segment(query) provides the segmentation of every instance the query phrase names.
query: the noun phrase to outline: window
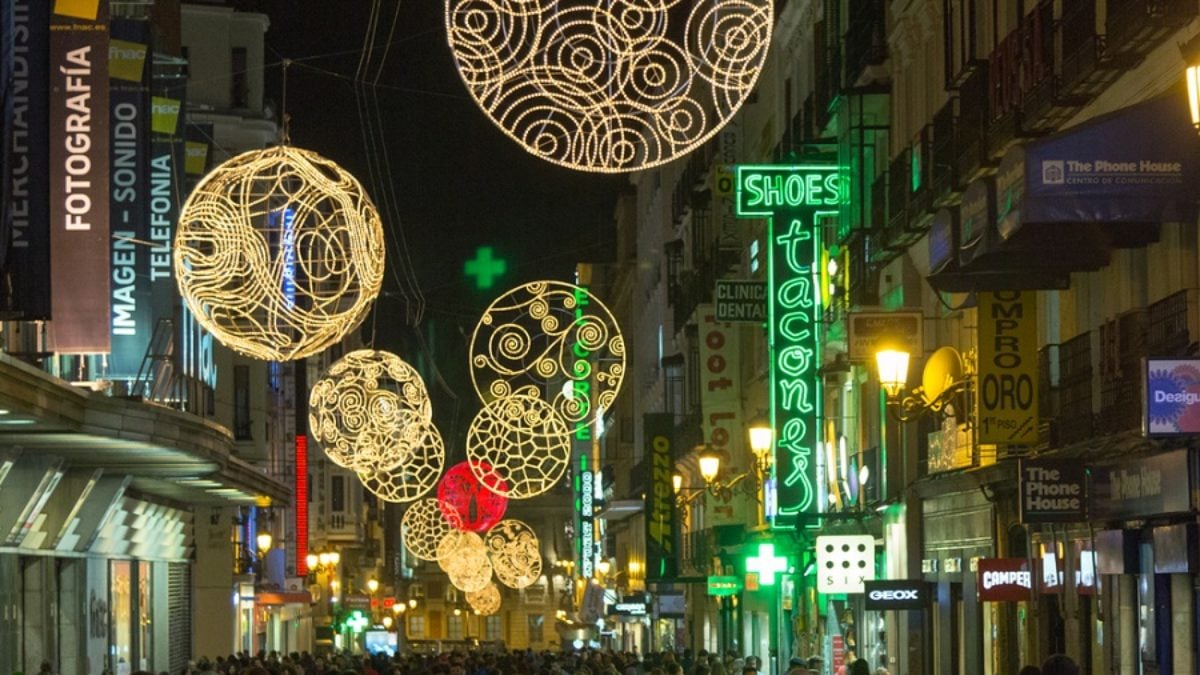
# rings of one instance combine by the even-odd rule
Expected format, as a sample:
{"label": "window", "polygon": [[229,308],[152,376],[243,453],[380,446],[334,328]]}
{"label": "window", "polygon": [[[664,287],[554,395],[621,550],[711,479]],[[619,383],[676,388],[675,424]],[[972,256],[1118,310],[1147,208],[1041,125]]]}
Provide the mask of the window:
{"label": "window", "polygon": [[243,47],[233,47],[231,55],[231,81],[230,104],[232,108],[246,108],[249,104],[248,69],[248,62],[247,49]]}
{"label": "window", "polygon": [[408,617],[408,637],[413,638],[425,638],[425,617],[422,615],[418,615],[410,614]]}
{"label": "window", "polygon": [[544,618],[542,614],[528,614],[528,639],[529,643],[541,643],[543,640],[543,634]]}
{"label": "window", "polygon": [[236,441],[245,441],[252,440],[252,427],[250,397],[250,378],[248,365],[234,365],[234,436]]}
{"label": "window", "polygon": [[484,639],[488,641],[498,641],[502,639],[502,630],[501,617],[493,615],[485,617],[485,632]]}
{"label": "window", "polygon": [[346,511],[345,476],[331,476],[330,481],[330,508],[332,513],[340,513]]}
{"label": "window", "polygon": [[448,616],[448,627],[447,638],[451,640],[462,640],[464,636],[464,616],[452,614]]}

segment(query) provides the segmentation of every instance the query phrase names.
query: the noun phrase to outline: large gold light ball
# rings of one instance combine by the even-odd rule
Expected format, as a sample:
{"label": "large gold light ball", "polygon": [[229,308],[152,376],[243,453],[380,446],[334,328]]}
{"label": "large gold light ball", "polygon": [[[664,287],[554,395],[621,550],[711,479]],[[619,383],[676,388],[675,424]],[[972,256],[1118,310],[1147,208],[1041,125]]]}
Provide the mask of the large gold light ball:
{"label": "large gold light ball", "polygon": [[445,463],[444,445],[441,435],[432,423],[425,423],[423,427],[425,432],[424,440],[408,454],[407,458],[398,466],[390,469],[375,471],[359,471],[359,477],[364,487],[384,501],[396,503],[410,502],[424,495],[437,485]]}
{"label": "large gold light ball", "polygon": [[311,390],[309,400],[309,431],[333,463],[357,471],[384,471],[401,465],[427,438],[432,412],[424,382],[416,370],[397,356],[387,352],[365,349],[352,352],[333,364]]}
{"label": "large gold light ball", "polygon": [[311,356],[334,344],[361,323],[381,288],[384,271],[385,240],[379,215],[359,182],[337,164],[317,154],[287,145],[239,154],[212,170],[198,184],[181,209],[174,247],[174,270],[182,297],[199,322],[227,347],[257,359],[283,361]]}
{"label": "large gold light ball", "polygon": [[402,541],[415,558],[436,562],[439,558],[439,546],[449,532],[457,532],[461,524],[457,519],[457,513],[452,511],[444,511],[437,499],[425,498],[411,504],[405,512],[402,521]]}
{"label": "large gold light ball", "polygon": [[510,290],[493,301],[478,321],[470,345],[471,378],[477,394],[483,403],[516,394],[546,399],[568,423],[589,422],[611,407],[621,387],[626,368],[623,337],[614,317],[601,301],[582,287],[558,281],[541,281],[523,285]]}
{"label": "large gold light ball", "polygon": [[[556,410],[544,401],[530,396],[515,395],[493,401],[482,408],[473,420],[468,430],[466,452],[472,470],[483,486],[511,499],[528,499],[550,490],[564,475],[571,455],[569,430],[566,423]],[[504,486],[505,492],[500,492],[492,486]]]}
{"label": "large gold light ball", "polygon": [[531,527],[522,521],[514,519],[504,519],[489,530],[484,538],[496,577],[504,585],[518,590],[530,586],[541,576],[542,566],[538,537]]}
{"label": "large gold light ball", "polygon": [[468,603],[479,615],[486,616],[492,615],[499,611],[502,601],[500,591],[494,583],[489,583],[480,591],[466,593],[466,599]]}
{"label": "large gold light ball", "polygon": [[448,41],[461,77],[482,111],[511,138],[536,156],[573,169],[602,172],[624,172],[652,167],[683,156],[710,138],[733,117],[753,88],[766,59],[773,26],[773,0],[622,0],[445,0]]}

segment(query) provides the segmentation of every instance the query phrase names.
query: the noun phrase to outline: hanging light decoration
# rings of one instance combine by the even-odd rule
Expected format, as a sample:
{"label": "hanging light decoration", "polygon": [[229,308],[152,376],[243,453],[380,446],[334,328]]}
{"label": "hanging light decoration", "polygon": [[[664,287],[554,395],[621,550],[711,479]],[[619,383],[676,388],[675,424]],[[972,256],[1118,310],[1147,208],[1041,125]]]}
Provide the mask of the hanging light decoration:
{"label": "hanging light decoration", "polygon": [[248,356],[264,360],[284,361],[308,357],[335,343],[360,324],[380,290],[384,273],[385,243],[380,217],[358,180],[335,163],[315,153],[286,145],[239,154],[209,172],[198,184],[181,209],[174,247],[174,270],[182,298],[199,323],[225,345]]}
{"label": "hanging light decoration", "polygon": [[486,547],[478,533],[456,530],[445,534],[438,546],[438,564],[447,575],[452,585],[465,592],[473,592],[480,591],[490,583],[493,571]]}
{"label": "hanging light decoration", "polygon": [[[413,449],[403,463],[394,468],[378,471],[362,471],[358,473],[360,481],[365,488],[384,501],[395,503],[410,502],[422,496],[435,486],[443,469],[445,460],[444,444],[440,433],[432,423],[424,423],[423,427],[425,432],[424,439],[417,448]],[[455,518],[456,514],[446,516],[450,522],[457,522]]]}
{"label": "hanging light decoration", "polygon": [[466,593],[466,599],[468,603],[474,611],[483,616],[487,616],[492,615],[498,612],[502,603],[501,594],[499,590],[494,583],[489,583],[480,591]]}
{"label": "hanging light decoration", "polygon": [[477,477],[469,462],[462,462],[450,468],[438,483],[437,498],[444,509],[452,509],[465,530],[481,533],[490,529],[504,517],[508,502],[507,487],[490,466],[477,467],[481,475]]}
{"label": "hanging light decoration", "polygon": [[613,315],[598,298],[579,286],[558,281],[539,281],[514,288],[493,301],[478,321],[470,345],[471,376],[476,393],[484,403],[516,394],[547,399],[567,422],[574,424],[598,417],[611,407],[621,387],[626,367],[623,337]]}
{"label": "hanging light decoration", "polygon": [[514,519],[504,519],[488,531],[484,539],[493,568],[497,579],[506,586],[520,590],[532,584],[541,576],[542,566],[538,537],[531,527],[522,521]]}
{"label": "hanging light decoration", "polygon": [[470,467],[484,488],[495,491],[500,484],[508,487],[503,493],[510,499],[528,499],[549,490],[564,476],[571,454],[569,430],[565,421],[548,403],[530,396],[512,395],[489,403],[482,408],[471,423],[466,440],[466,451]]}
{"label": "hanging light decoration", "polygon": [[647,0],[617,2],[594,0],[547,0],[507,2],[472,0],[446,0],[446,23],[449,44],[459,72],[476,103],[501,130],[535,156],[573,169],[601,172],[625,172],[653,167],[684,155],[710,138],[733,117],[753,88],[763,66],[771,39],[773,0],[696,0],[683,10],[677,0]]}
{"label": "hanging light decoration", "polygon": [[312,389],[309,398],[309,418],[310,432],[332,462],[348,469],[373,472],[384,471],[400,466],[428,437],[432,413],[424,382],[412,367],[397,356],[387,352],[365,349],[353,351],[332,365]]}
{"label": "hanging light decoration", "polygon": [[461,524],[453,519],[457,516],[451,511],[448,515],[442,508],[436,499],[426,498],[415,502],[407,508],[402,519],[402,539],[409,551],[416,558],[429,561],[437,561],[439,557],[439,547],[449,533],[457,532]]}

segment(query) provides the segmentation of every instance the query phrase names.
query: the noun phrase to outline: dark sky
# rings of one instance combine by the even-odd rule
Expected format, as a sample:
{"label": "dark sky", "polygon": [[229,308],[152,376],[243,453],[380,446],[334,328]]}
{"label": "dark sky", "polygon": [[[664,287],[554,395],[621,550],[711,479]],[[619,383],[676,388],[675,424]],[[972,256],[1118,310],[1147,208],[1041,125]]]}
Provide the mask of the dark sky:
{"label": "dark sky", "polygon": [[[369,180],[368,157],[352,82],[362,54],[372,1],[232,0],[235,8],[268,14],[266,89],[268,97],[280,101],[281,58],[296,61],[288,70],[286,108],[291,117],[291,142],[335,160],[356,175],[372,194],[391,233],[385,296],[377,303],[374,346],[397,353],[430,376],[427,359],[435,361],[442,382],[428,382],[437,421],[452,457],[459,454],[467,424],[478,408],[467,371],[468,341],[480,313],[496,295],[520,283],[547,278],[569,280],[576,261],[607,261],[613,250],[612,216],[616,195],[628,178],[573,171],[535,158],[507,137],[479,110],[456,71],[445,36],[443,0],[405,0],[399,4],[398,21],[389,47],[388,34],[399,0],[382,0],[370,78],[380,73],[374,95],[383,119],[398,217],[387,212]],[[402,263],[395,247],[401,228],[426,305],[421,341],[405,320],[405,303],[397,292]],[[480,291],[463,274],[463,266],[479,246],[492,246],[508,263],[508,273],[492,290]],[[363,333],[371,334],[371,318]]]}
{"label": "dark sky", "polygon": [[[477,108],[457,73],[445,37],[443,0],[382,0],[370,77],[380,73],[374,95],[382,115],[399,218],[385,213],[385,227],[403,229],[431,318],[456,317],[467,323],[467,331],[497,290],[548,276],[566,279],[576,261],[604,260],[612,251],[611,217],[616,194],[625,178],[573,171],[533,157],[506,136]],[[364,43],[372,2],[298,2],[294,0],[235,0],[237,8],[268,14],[271,24],[267,36],[267,95],[279,101],[280,67],[271,65],[285,57],[296,60],[287,77],[287,103],[293,144],[320,152],[348,168],[370,189],[368,161],[352,82]],[[462,275],[463,263],[474,256],[477,246],[493,245],[509,264],[509,273],[493,291],[477,292]],[[389,49],[388,34],[398,4],[398,19]],[[401,264],[393,248],[388,267]],[[382,207],[382,197],[371,194]]]}

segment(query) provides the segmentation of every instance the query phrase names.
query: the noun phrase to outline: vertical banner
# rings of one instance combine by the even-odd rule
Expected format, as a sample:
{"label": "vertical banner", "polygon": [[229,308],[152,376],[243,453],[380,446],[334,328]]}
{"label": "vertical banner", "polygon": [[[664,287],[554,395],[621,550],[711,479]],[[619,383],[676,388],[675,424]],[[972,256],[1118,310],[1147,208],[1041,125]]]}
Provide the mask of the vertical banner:
{"label": "vertical banner", "polygon": [[591,466],[591,459],[589,451],[576,454],[573,482],[576,512],[576,555],[581,577],[588,579],[595,577],[595,542],[597,537],[595,512],[596,500],[594,475]]}
{"label": "vertical banner", "polygon": [[183,114],[184,77],[165,68],[152,70],[151,108],[150,191],[149,263],[154,320],[173,318],[175,301],[177,296],[172,268],[172,250],[174,230],[180,208],[185,197],[183,176],[185,133]]}
{"label": "vertical banner", "polygon": [[1025,445],[1036,443],[1038,436],[1038,357],[1036,292],[998,291],[978,293],[978,386],[979,412],[978,441],[984,444]]}
{"label": "vertical banner", "polygon": [[[722,465],[729,467],[734,475],[754,468],[746,465],[749,457],[745,447],[741,400],[740,347],[738,326],[716,321],[714,305],[705,304],[698,306],[700,350],[700,397],[704,440],[722,456]],[[743,525],[755,521],[756,504],[741,490],[735,492],[730,502],[710,504],[708,511],[711,525]]]}
{"label": "vertical banner", "polygon": [[[775,475],[777,508],[772,523],[778,527],[793,527],[800,518],[819,514],[822,508],[819,453],[821,406],[819,367],[819,318],[822,310],[818,283],[817,256],[821,224],[836,218],[842,198],[841,182],[835,163],[803,165],[736,166],[735,178],[737,214],[743,218],[767,218],[768,295],[771,421],[776,437]],[[820,527],[819,518],[804,518],[804,527]]]}
{"label": "vertical banner", "polygon": [[646,455],[650,470],[645,497],[646,551],[646,582],[670,581],[677,577],[678,571],[676,540],[677,525],[674,498],[673,476],[675,459],[673,446],[674,420],[672,414],[660,413],[651,413],[643,415],[643,432],[646,444]]}
{"label": "vertical banner", "polygon": [[101,353],[110,351],[109,282],[109,145],[108,0],[55,0],[50,33],[50,174],[50,214],[52,334],[53,350],[62,353]]}
{"label": "vertical banner", "polygon": [[110,220],[111,228],[111,352],[108,362],[108,377],[114,380],[136,378],[146,353],[153,330],[150,302],[149,251],[143,243],[149,239],[148,216],[149,206],[147,172],[149,161],[149,23],[144,21],[114,19],[111,24],[112,38],[109,44],[111,146],[110,150],[111,182]]}
{"label": "vertical banner", "polygon": [[43,0],[2,0],[0,9],[10,20],[4,22],[0,43],[8,54],[0,60],[0,89],[3,93],[3,184],[0,188],[0,268],[4,276],[0,292],[0,310],[27,320],[48,319],[51,313],[50,290],[49,171],[49,142],[48,83],[50,2]]}
{"label": "vertical banner", "polygon": [[[600,539],[599,524],[595,516],[600,496],[596,489],[599,470],[599,456],[598,441],[592,423],[596,416],[603,415],[603,411],[592,411],[591,377],[571,381],[571,395],[581,406],[581,416],[574,424],[572,435],[572,456],[575,465],[573,479],[576,513],[576,554],[579,574],[588,579],[593,578],[600,551]],[[571,353],[574,357],[573,371],[577,373],[594,373],[592,352],[582,343],[578,341],[571,345]],[[590,303],[586,286],[581,283],[580,288],[574,295],[576,319],[582,318],[585,307]]]}

